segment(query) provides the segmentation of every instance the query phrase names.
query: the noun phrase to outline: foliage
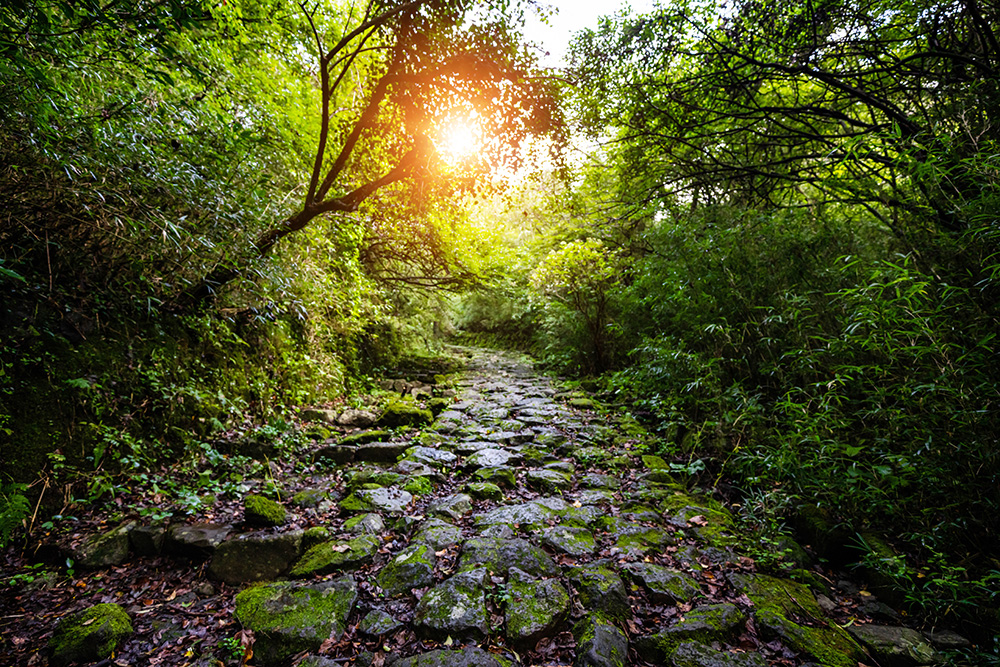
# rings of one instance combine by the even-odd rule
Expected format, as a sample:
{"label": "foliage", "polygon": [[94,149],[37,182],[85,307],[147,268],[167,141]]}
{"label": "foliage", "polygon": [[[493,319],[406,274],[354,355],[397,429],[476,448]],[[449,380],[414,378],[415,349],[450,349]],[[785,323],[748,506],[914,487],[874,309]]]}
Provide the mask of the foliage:
{"label": "foliage", "polygon": [[14,483],[0,485],[0,549],[4,548],[10,543],[15,532],[22,527],[30,512],[30,506],[26,497],[27,485]]}

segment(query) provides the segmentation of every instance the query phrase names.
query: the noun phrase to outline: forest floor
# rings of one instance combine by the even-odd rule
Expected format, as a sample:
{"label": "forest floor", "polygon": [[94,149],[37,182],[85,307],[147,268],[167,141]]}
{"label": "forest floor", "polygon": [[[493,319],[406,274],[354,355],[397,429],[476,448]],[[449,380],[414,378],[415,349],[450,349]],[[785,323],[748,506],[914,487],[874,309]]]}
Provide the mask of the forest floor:
{"label": "forest floor", "polygon": [[[941,659],[936,649],[960,644],[954,635],[926,636],[904,627],[901,616],[844,574],[812,561],[796,544],[782,545],[782,559],[742,532],[735,514],[706,488],[691,487],[665,460],[645,453],[649,436],[633,421],[606,410],[581,393],[561,392],[519,355],[464,348],[465,368],[433,388],[448,402],[428,427],[351,438],[327,438],[285,459],[266,462],[266,474],[247,486],[276,499],[280,508],[241,497],[223,497],[180,521],[158,524],[129,511],[136,504],[155,505],[157,498],[124,498],[78,511],[72,530],[53,532],[26,551],[7,550],[0,563],[0,665],[340,665],[413,667],[419,665],[655,665],[737,667],[824,665],[843,667],[928,664]],[[85,611],[109,602],[127,614],[130,632]],[[81,637],[104,625],[101,642]],[[51,567],[70,556],[74,569]]]}

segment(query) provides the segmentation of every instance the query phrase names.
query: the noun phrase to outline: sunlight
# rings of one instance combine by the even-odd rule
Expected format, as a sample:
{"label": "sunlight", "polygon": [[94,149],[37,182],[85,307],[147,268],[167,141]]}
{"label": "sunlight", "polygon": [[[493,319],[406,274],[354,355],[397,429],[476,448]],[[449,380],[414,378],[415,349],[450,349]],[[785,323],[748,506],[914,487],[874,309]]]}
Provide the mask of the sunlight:
{"label": "sunlight", "polygon": [[482,129],[477,119],[472,116],[450,116],[442,124],[435,144],[442,157],[450,165],[455,166],[476,157],[484,148],[483,144]]}

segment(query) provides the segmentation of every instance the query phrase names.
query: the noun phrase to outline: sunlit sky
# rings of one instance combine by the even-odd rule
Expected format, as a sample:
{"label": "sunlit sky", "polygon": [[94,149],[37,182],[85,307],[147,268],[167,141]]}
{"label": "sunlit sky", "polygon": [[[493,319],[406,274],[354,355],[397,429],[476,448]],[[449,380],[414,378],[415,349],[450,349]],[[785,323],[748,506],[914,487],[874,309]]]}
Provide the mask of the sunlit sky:
{"label": "sunlit sky", "polygon": [[654,0],[539,0],[544,3],[559,9],[549,20],[549,25],[544,25],[535,16],[529,16],[526,31],[529,40],[542,46],[550,55],[541,59],[543,65],[551,67],[564,66],[569,43],[575,33],[587,28],[597,28],[599,17],[612,15],[627,7],[631,7],[634,11],[643,12],[651,8]]}

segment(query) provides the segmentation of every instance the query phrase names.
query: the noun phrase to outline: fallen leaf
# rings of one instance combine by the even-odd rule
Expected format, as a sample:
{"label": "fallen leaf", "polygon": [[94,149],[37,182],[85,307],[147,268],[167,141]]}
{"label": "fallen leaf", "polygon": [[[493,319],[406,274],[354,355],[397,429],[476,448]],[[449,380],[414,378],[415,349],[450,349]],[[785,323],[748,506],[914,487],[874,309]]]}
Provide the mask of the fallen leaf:
{"label": "fallen leaf", "polygon": [[696,515],[688,519],[687,523],[691,525],[704,526],[708,524],[708,520],[702,515]]}

